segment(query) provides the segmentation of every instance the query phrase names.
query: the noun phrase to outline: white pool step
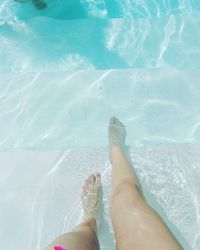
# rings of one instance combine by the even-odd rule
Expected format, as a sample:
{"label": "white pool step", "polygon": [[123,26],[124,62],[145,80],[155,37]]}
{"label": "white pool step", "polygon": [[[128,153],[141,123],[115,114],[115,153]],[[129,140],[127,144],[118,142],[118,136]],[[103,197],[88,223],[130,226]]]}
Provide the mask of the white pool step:
{"label": "white pool step", "polygon": [[200,70],[181,70],[169,68],[159,68],[157,69],[141,69],[99,70],[68,72],[16,73],[0,74],[0,88],[1,92],[0,107],[0,151],[20,149],[24,148],[49,150],[54,149],[61,149],[71,147],[89,147],[93,146],[100,147],[107,145],[107,121],[111,116],[116,115],[123,119],[128,129],[128,145],[140,143],[200,143],[200,119],[199,115],[200,105],[200,91],[199,84]]}

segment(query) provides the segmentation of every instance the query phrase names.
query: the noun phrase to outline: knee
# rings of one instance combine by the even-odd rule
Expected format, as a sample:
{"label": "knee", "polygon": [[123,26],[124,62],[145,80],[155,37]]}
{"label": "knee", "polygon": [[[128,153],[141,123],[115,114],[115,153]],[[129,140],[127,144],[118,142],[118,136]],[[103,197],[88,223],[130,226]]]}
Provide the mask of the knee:
{"label": "knee", "polygon": [[142,192],[141,188],[131,179],[125,179],[119,183],[113,190],[113,194],[119,194],[123,193],[123,194],[132,191],[130,192],[140,193]]}
{"label": "knee", "polygon": [[125,179],[114,188],[112,192],[112,201],[119,199],[124,202],[125,201],[130,203],[135,202],[142,199],[143,201],[144,199],[144,197],[140,186],[138,186],[135,182],[131,181],[133,180]]}

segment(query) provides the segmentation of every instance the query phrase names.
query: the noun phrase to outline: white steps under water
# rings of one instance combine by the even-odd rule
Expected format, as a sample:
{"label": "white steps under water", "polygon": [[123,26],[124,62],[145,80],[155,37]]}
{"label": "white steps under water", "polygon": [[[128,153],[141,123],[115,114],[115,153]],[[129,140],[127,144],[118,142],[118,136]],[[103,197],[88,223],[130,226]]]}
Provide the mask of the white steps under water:
{"label": "white steps under water", "polygon": [[[127,144],[133,146],[131,154],[137,172],[151,205],[159,212],[186,250],[200,250],[199,231],[199,187],[198,182],[200,178],[199,165],[200,117],[200,90],[199,86],[200,72],[200,11],[199,0],[140,1],[130,0],[46,0],[48,8],[41,12],[34,9],[30,1],[26,4],[19,4],[12,0],[1,0],[0,10],[0,151],[8,151],[0,156],[0,168],[1,172],[0,189],[0,217],[3,227],[0,231],[1,247],[19,250],[40,250],[57,235],[71,229],[78,221],[81,210],[78,193],[71,191],[81,189],[81,183],[88,174],[95,170],[101,171],[103,183],[107,195],[110,188],[110,170],[105,147],[107,143],[107,123],[110,117],[114,115],[118,117],[126,124],[128,132]],[[106,233],[101,239],[102,250],[114,250],[113,236],[107,224]],[[109,223],[107,209],[105,219]],[[10,151],[26,150],[20,153]],[[106,197],[105,204],[106,210],[108,202]],[[28,153],[27,149],[37,151]],[[51,150],[45,153],[40,150]]]}
{"label": "white steps under water", "polygon": [[0,26],[0,72],[32,72],[76,70],[126,68],[152,68],[157,67],[194,68],[200,68],[200,13],[185,15],[172,15],[159,18],[145,19],[87,19],[65,20],[59,20],[42,17],[38,17],[23,21],[15,20],[7,22],[2,22]]}

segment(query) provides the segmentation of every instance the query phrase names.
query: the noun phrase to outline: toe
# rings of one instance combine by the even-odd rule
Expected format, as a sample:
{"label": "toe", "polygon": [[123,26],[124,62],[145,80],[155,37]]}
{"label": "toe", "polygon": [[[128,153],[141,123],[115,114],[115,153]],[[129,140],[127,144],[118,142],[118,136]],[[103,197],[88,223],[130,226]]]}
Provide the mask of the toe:
{"label": "toe", "polygon": [[89,181],[91,179],[92,175],[88,176],[86,180]]}
{"label": "toe", "polygon": [[116,118],[116,125],[120,125],[119,126],[122,124],[119,119]]}
{"label": "toe", "polygon": [[125,125],[120,121],[119,120],[119,125],[123,127],[125,127]]}
{"label": "toe", "polygon": [[113,123],[117,126],[124,127],[126,126],[117,118],[115,118],[115,123]]}
{"label": "toe", "polygon": [[85,182],[85,186],[88,186],[90,183],[92,176],[91,174],[86,180]]}
{"label": "toe", "polygon": [[116,121],[117,123],[116,117],[111,117],[110,121],[110,125],[116,124]]}
{"label": "toe", "polygon": [[95,181],[95,178],[94,173],[90,178],[90,185],[93,185]]}
{"label": "toe", "polygon": [[125,126],[118,118],[114,117],[113,116],[110,120],[110,121],[109,125],[111,126],[115,125],[114,126],[126,127]]}
{"label": "toe", "polygon": [[100,173],[97,173],[96,176],[96,180],[98,183],[101,179],[101,177]]}
{"label": "toe", "polygon": [[98,173],[97,172],[96,179],[97,186],[99,186],[101,182],[101,175]]}

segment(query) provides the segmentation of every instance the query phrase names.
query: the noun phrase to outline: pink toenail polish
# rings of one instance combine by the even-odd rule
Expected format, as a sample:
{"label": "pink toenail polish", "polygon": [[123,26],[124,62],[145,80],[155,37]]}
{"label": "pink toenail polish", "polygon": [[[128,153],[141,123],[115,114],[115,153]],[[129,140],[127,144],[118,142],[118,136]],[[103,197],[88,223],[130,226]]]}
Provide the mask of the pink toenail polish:
{"label": "pink toenail polish", "polygon": [[59,246],[55,246],[54,249],[55,250],[68,250],[63,248],[64,247]]}

